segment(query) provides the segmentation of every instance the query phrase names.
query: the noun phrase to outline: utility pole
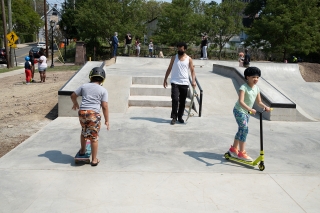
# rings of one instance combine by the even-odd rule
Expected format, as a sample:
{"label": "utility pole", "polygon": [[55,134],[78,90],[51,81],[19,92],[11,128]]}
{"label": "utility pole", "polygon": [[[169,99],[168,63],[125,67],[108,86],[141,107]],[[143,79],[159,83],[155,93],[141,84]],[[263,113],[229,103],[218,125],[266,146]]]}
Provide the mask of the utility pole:
{"label": "utility pole", "polygon": [[[8,0],[8,16],[9,32],[11,32],[13,30],[12,25],[12,15],[11,4],[11,0]],[[14,48],[10,47],[10,67],[14,67],[14,54],[13,49]]]}
{"label": "utility pole", "polygon": [[46,0],[44,0],[44,9],[45,25],[45,37],[46,49],[45,53],[46,51],[46,58],[48,58],[48,50],[49,52],[48,47],[48,36],[47,21],[47,15],[46,4]]}
{"label": "utility pole", "polygon": [[8,61],[9,63],[8,48],[8,42],[6,37],[7,33],[6,18],[5,11],[5,7],[4,0],[1,0],[2,12],[3,30],[4,28],[4,42],[6,54],[7,68],[9,68],[10,67]]}

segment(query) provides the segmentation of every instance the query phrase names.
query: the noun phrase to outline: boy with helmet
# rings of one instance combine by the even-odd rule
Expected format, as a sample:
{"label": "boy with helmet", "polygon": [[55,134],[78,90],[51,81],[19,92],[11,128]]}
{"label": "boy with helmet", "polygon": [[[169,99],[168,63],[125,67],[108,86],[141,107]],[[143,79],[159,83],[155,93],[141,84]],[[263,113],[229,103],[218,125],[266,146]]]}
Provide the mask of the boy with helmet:
{"label": "boy with helmet", "polygon": [[260,91],[259,87],[257,85],[260,75],[261,77],[261,72],[259,68],[255,67],[250,67],[244,70],[244,75],[247,83],[243,84],[239,89],[239,98],[234,107],[233,112],[235,118],[238,125],[238,131],[235,136],[233,145],[231,147],[228,152],[233,157],[238,158],[242,160],[248,161],[252,161],[252,158],[248,156],[245,150],[245,145],[246,139],[248,132],[248,125],[250,114],[255,114],[256,110],[252,108],[255,102],[262,108],[266,111],[270,111],[270,108],[265,105],[261,100]]}
{"label": "boy with helmet", "polygon": [[[101,123],[101,119],[100,110],[101,106],[104,117],[107,130],[109,130],[109,121],[108,98],[108,93],[106,89],[102,85],[105,79],[105,72],[101,67],[96,67],[91,70],[89,75],[90,83],[85,83],[72,93],[71,97],[73,104],[72,110],[76,110],[79,109],[78,114],[80,123],[82,128],[81,135],[81,148],[79,151],[79,155],[82,156],[85,154],[86,144],[87,139],[91,141],[92,157],[91,166],[97,166],[100,161],[97,157],[98,145],[99,134]],[[77,96],[82,96],[82,100],[80,108],[77,101]]]}
{"label": "boy with helmet", "polygon": [[25,66],[24,64],[26,79],[26,84],[30,84],[32,75],[32,70],[31,72],[32,68],[32,65],[30,61],[29,61],[30,59],[27,55],[25,58]]}

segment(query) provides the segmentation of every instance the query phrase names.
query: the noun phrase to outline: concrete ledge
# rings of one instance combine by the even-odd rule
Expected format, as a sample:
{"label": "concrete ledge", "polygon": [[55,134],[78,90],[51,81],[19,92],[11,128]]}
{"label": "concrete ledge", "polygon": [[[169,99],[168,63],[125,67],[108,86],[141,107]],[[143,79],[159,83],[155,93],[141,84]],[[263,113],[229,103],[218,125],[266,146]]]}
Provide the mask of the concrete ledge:
{"label": "concrete ledge", "polygon": [[[107,75],[107,77],[103,86],[104,87],[108,90],[108,95],[109,103],[108,101],[109,108],[109,112],[112,113],[125,113],[128,107],[129,92],[131,83],[131,77],[127,76],[125,77],[121,76]],[[72,103],[70,97],[70,95],[58,95],[58,116],[61,117],[78,117],[77,111],[72,110]],[[80,104],[82,100],[82,97],[78,97],[78,103]],[[121,85],[121,87],[117,87],[117,85]]]}

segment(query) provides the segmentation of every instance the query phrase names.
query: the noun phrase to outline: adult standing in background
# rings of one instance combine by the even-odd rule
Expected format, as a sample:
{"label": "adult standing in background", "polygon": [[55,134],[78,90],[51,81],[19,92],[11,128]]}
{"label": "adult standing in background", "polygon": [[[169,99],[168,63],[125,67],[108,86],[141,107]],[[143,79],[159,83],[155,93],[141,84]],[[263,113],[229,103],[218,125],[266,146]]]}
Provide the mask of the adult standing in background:
{"label": "adult standing in background", "polygon": [[39,54],[40,56],[38,64],[38,69],[40,76],[41,83],[44,83],[46,78],[47,61],[47,59],[44,55],[44,52],[42,51],[40,51]]}
{"label": "adult standing in background", "polygon": [[203,43],[204,37],[203,35],[202,38],[200,45],[200,50],[201,54],[200,58],[203,58],[203,45],[202,47]]}
{"label": "adult standing in background", "polygon": [[250,64],[251,59],[249,54],[248,53],[248,49],[245,49],[245,54],[244,59],[243,66],[247,68],[248,66],[249,68]]}
{"label": "adult standing in background", "polygon": [[205,35],[203,40],[202,41],[202,46],[203,58],[201,58],[206,60],[207,58],[207,47],[208,43],[207,39],[207,35]]}
{"label": "adult standing in background", "polygon": [[131,36],[130,32],[128,32],[125,37],[125,54],[128,56],[130,56],[130,52],[132,40],[132,36]]}
{"label": "adult standing in background", "polygon": [[115,57],[116,57],[117,49],[119,45],[119,41],[117,35],[118,37],[118,33],[116,32],[115,32],[113,37],[112,38],[113,53],[112,56]]}

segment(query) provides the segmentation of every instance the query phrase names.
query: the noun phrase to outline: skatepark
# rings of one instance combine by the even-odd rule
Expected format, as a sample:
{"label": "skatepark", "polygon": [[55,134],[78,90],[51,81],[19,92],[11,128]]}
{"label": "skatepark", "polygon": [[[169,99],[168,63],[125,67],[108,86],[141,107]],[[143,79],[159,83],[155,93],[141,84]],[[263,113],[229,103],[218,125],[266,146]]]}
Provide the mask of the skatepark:
{"label": "skatepark", "polygon": [[[302,78],[297,64],[289,64],[262,62],[252,62],[251,66],[258,66],[263,72],[258,84],[264,100],[275,109],[263,120],[265,163],[265,170],[261,171],[256,167],[246,166],[226,160],[223,156],[233,142],[237,127],[232,111],[238,97],[237,90],[243,82],[243,68],[238,67],[238,62],[203,60],[194,60],[196,76],[199,83],[197,91],[200,95],[199,84],[203,91],[201,117],[198,116],[200,106],[196,100],[194,115],[184,124],[170,125],[170,88],[164,89],[162,84],[170,59],[125,57],[117,57],[116,62],[110,64],[103,62],[87,62],[58,92],[59,117],[45,126],[38,132],[0,159],[0,200],[1,212],[319,212],[320,207],[320,158],[318,151],[320,147],[320,83],[306,83]],[[74,157],[79,148],[80,127],[76,112],[71,110],[72,104],[69,95],[80,85],[89,81],[88,73],[95,66],[101,66],[106,72],[106,80],[103,86],[107,89],[109,94],[110,130],[102,126],[100,133],[98,157],[101,162],[97,167],[92,167],[88,164],[74,164]],[[247,151],[254,160],[259,154],[259,118],[252,116],[249,123],[249,132],[247,142]]]}

